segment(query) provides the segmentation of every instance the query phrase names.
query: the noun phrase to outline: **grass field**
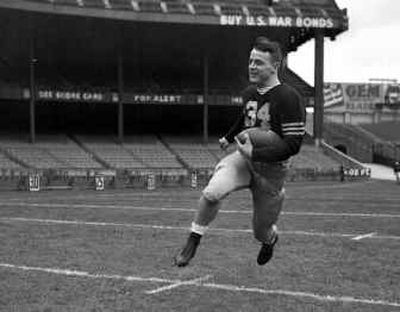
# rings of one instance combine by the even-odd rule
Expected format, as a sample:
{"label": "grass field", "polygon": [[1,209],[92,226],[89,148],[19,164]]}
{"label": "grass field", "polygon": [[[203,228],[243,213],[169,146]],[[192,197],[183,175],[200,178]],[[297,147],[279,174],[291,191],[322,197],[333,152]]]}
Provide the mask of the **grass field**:
{"label": "grass field", "polygon": [[36,193],[20,192],[0,193],[0,311],[276,311],[280,312],[329,311],[373,312],[400,311],[400,186],[392,182],[372,181],[345,184],[325,183],[288,184],[285,208],[278,225],[281,233],[274,257],[266,266],[261,267],[255,264],[259,246],[252,236],[250,198],[246,190],[233,194],[226,202],[208,234],[203,240],[196,257],[187,268],[172,267],[172,257],[185,241],[200,190],[170,189],[153,191],[129,190],[103,191],[52,191]]}

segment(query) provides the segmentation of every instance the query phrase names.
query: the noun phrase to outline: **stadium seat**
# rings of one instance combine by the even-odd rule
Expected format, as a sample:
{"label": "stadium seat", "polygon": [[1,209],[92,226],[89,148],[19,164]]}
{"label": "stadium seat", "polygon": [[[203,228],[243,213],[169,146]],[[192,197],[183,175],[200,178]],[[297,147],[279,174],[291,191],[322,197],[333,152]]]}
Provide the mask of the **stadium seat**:
{"label": "stadium seat", "polygon": [[33,144],[28,143],[23,141],[1,138],[0,141],[0,146],[16,159],[17,159],[31,168],[41,169],[60,168],[64,168],[68,166],[63,162],[58,160],[50,154],[46,150],[39,147]]}
{"label": "stadium seat", "polygon": [[312,145],[306,145],[306,144],[302,146],[300,153],[295,156],[291,158],[291,167],[305,169],[305,168],[312,169],[326,170],[333,169],[339,169],[340,164],[328,156],[324,154],[322,150]]}
{"label": "stadium seat", "polygon": [[15,162],[9,159],[5,154],[1,153],[0,154],[0,169],[19,169],[24,168]]}
{"label": "stadium seat", "polygon": [[139,5],[140,11],[147,12],[162,13],[161,7],[159,1],[139,1]]}
{"label": "stadium seat", "polygon": [[85,7],[101,8],[105,8],[105,4],[103,0],[82,0],[83,3]]}
{"label": "stadium seat", "polygon": [[217,157],[206,146],[202,144],[200,138],[192,137],[186,138],[169,136],[169,137],[164,138],[167,143],[176,154],[181,159],[191,168],[196,169],[206,169],[213,168],[217,161]]}
{"label": "stadium seat", "polygon": [[149,136],[129,136],[125,138],[123,146],[133,154],[149,168],[182,168],[182,166],[177,159],[157,138],[158,137],[147,135]]}
{"label": "stadium seat", "polygon": [[131,2],[127,0],[112,0],[108,1],[110,2],[112,8],[118,10],[132,10],[133,8]]}
{"label": "stadium seat", "polygon": [[76,137],[81,144],[99,158],[101,159],[111,167],[117,169],[126,169],[141,168],[145,168],[146,166],[143,162],[138,159],[114,140],[113,137],[103,136],[78,136]]}
{"label": "stadium seat", "polygon": [[168,13],[181,14],[188,14],[190,13],[188,8],[186,4],[174,1],[164,1],[167,5]]}

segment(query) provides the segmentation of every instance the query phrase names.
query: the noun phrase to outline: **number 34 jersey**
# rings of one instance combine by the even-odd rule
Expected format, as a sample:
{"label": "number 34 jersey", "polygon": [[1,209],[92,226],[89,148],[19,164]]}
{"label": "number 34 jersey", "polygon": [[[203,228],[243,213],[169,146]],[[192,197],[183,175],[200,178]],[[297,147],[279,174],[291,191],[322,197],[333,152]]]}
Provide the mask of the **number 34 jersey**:
{"label": "number 34 jersey", "polygon": [[244,104],[242,113],[236,122],[225,136],[229,142],[234,142],[234,136],[244,129],[254,127],[259,127],[266,130],[272,130],[283,139],[283,143],[280,147],[274,146],[253,147],[252,157],[252,161],[268,162],[283,161],[299,152],[305,132],[305,109],[298,93],[290,86],[286,84],[280,84],[263,93],[253,86],[248,87],[243,93],[243,102]]}

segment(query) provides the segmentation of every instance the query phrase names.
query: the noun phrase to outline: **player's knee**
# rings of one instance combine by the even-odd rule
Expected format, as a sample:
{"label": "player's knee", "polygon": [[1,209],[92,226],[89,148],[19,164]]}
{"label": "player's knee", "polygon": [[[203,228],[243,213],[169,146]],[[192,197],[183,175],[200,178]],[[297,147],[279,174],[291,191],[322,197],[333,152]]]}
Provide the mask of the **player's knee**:
{"label": "player's knee", "polygon": [[201,196],[200,201],[203,201],[210,206],[214,206],[214,205],[218,204],[221,199],[221,196],[215,192],[211,191],[212,190],[205,189],[202,193],[202,198]]}

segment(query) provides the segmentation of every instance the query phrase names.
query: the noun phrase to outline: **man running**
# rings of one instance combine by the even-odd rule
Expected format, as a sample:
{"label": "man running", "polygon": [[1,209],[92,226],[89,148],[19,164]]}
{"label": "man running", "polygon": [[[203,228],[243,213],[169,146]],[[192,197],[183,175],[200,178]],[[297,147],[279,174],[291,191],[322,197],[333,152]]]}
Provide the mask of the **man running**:
{"label": "man running", "polygon": [[[237,150],[224,158],[217,164],[213,175],[200,197],[198,210],[191,225],[191,232],[184,247],[174,258],[174,264],[180,267],[186,266],[194,256],[201,239],[207,230],[209,225],[215,218],[221,205],[221,200],[234,191],[248,187],[252,194],[253,202],[253,229],[255,238],[262,244],[257,259],[258,265],[264,265],[272,258],[274,246],[278,239],[276,222],[281,211],[284,197],[283,185],[287,170],[287,160],[299,152],[305,132],[305,110],[299,95],[292,87],[279,81],[278,72],[282,59],[282,54],[279,44],[264,37],[257,37],[250,53],[248,66],[250,86],[243,93],[244,111],[226,135],[220,139],[220,146],[225,149],[236,140]],[[266,136],[273,134],[281,138],[278,144],[270,144],[263,146],[254,146],[245,130],[254,128],[264,130]]]}

